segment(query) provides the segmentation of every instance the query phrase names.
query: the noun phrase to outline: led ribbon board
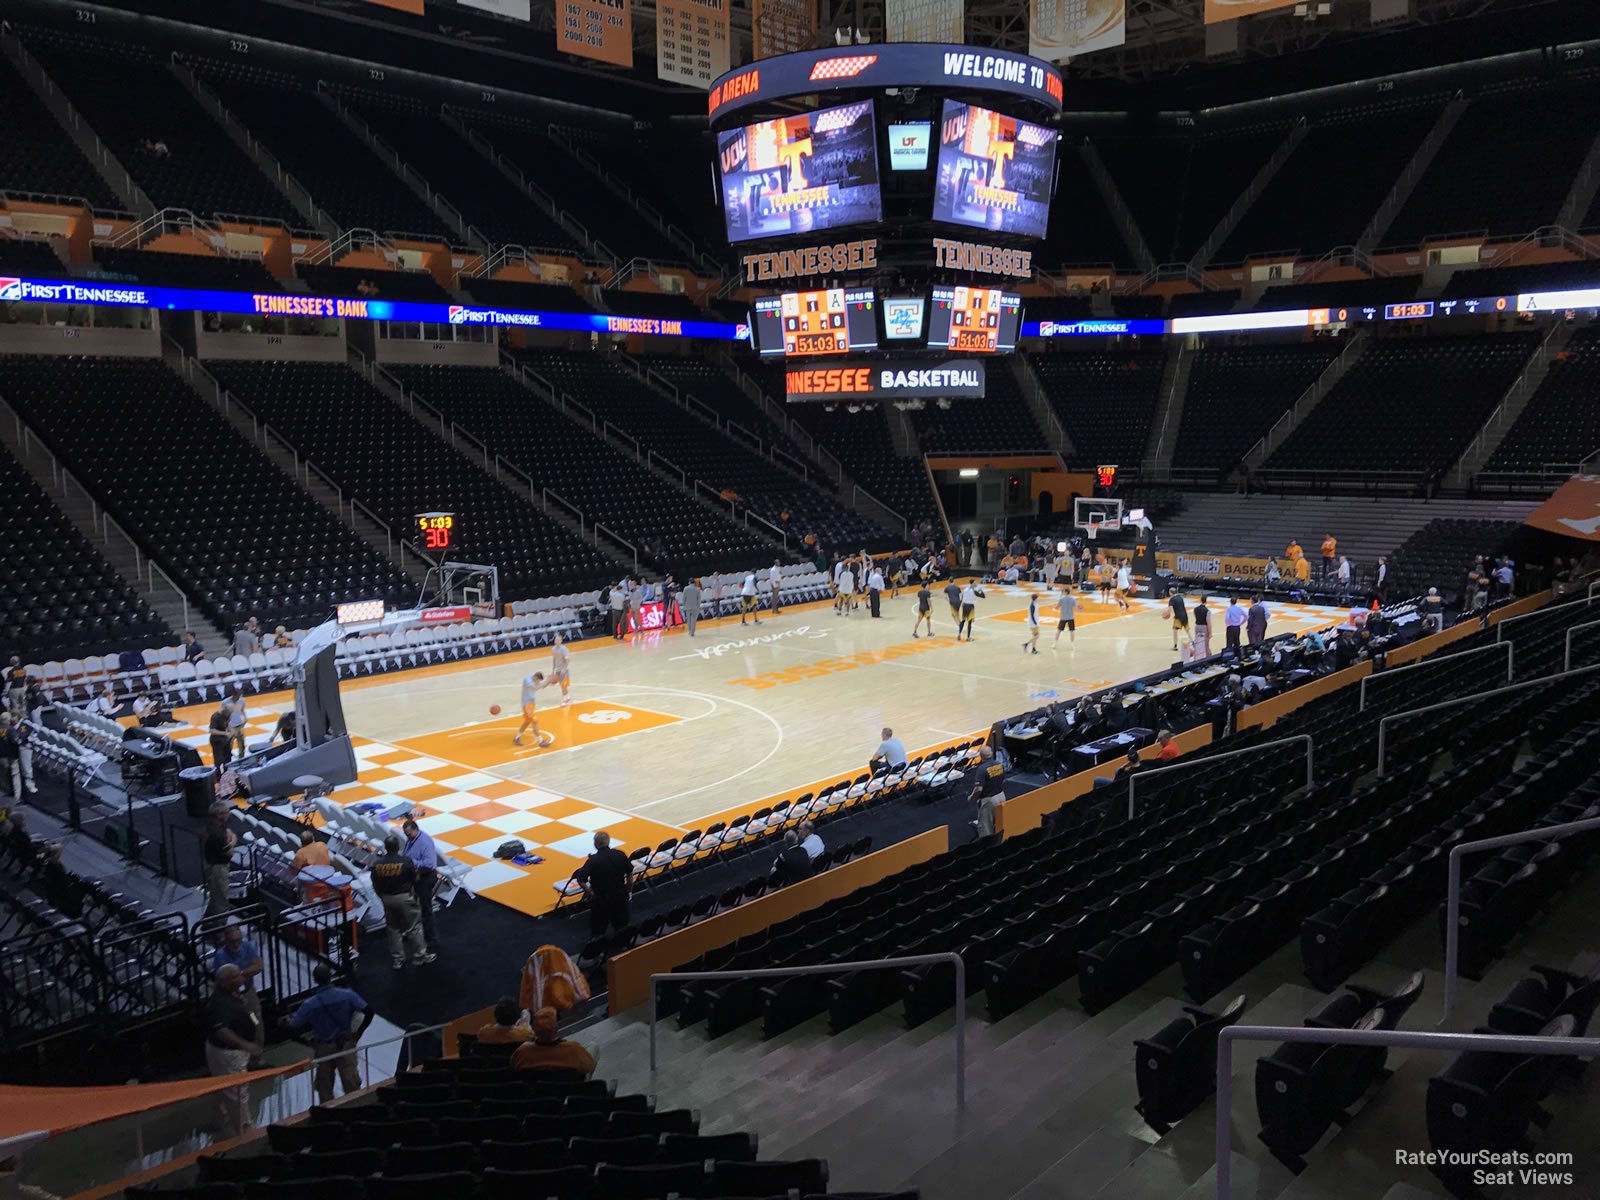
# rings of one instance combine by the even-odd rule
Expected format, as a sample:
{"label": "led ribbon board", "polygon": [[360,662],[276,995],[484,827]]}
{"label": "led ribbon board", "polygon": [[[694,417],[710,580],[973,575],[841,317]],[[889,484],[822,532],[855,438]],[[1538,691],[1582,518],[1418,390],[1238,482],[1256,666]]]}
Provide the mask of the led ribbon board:
{"label": "led ribbon board", "polygon": [[1040,104],[1053,113],[1062,110],[1062,81],[1059,69],[1039,59],[1006,51],[933,43],[885,43],[812,50],[763,59],[726,73],[714,82],[708,95],[708,113],[715,124],[737,112],[787,98],[828,93],[833,90],[908,87],[995,93]]}
{"label": "led ribbon board", "polygon": [[566,331],[688,337],[721,340],[747,340],[749,328],[744,324],[532,310],[514,310],[425,302],[330,298],[295,294],[262,294],[209,290],[0,277],[0,301],[153,308],[166,310],[442,324],[508,326]]}

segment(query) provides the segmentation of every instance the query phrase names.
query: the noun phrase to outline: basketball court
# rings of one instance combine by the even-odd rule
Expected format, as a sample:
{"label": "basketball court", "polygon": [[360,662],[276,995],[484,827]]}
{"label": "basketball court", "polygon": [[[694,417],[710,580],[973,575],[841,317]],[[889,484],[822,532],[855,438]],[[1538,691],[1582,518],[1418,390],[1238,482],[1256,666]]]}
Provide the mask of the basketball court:
{"label": "basketball court", "polygon": [[[514,745],[522,677],[549,668],[549,648],[341,681],[343,705],[360,765],[360,780],[333,793],[340,802],[410,803],[443,852],[471,867],[467,886],[481,895],[533,915],[549,910],[558,898],[552,884],[579,866],[596,830],[605,829],[626,852],[865,770],[884,726],[892,727],[911,753],[984,733],[997,719],[1164,669],[1176,661],[1163,601],[1134,599],[1132,612],[1079,596],[1076,647],[1056,638],[1054,598],[1037,585],[992,585],[979,603],[976,641],[958,643],[944,594],[934,592],[934,637],[913,638],[914,591],[883,599],[881,619],[870,619],[865,602],[849,616],[835,615],[830,602],[796,606],[742,627],[736,617],[701,623],[694,639],[680,629],[619,643],[604,638],[572,644],[572,706],[563,709],[558,686],[538,693],[543,747]],[[1342,620],[1344,610],[1274,603],[1269,633],[1302,632]],[[284,691],[249,701],[251,743],[266,738],[293,694]],[[199,704],[176,713],[194,728],[174,734],[210,760],[205,724],[215,704]],[[1028,594],[1040,594],[1040,653],[1023,652]],[[517,839],[543,862],[522,866],[492,857],[496,846]],[[1213,647],[1221,646],[1221,604],[1213,612]]]}

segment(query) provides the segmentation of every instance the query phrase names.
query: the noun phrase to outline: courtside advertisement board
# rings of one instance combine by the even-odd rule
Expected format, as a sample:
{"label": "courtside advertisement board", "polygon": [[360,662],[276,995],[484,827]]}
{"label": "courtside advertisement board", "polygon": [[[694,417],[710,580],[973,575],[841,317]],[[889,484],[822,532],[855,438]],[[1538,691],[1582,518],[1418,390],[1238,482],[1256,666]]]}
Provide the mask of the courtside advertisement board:
{"label": "courtside advertisement board", "polygon": [[986,230],[1041,238],[1045,236],[1053,180],[1057,134],[1053,130],[967,103],[947,99],[943,109],[933,212],[933,219]]}
{"label": "courtside advertisement board", "polygon": [[722,132],[717,138],[726,231],[730,242],[807,233],[882,219],[873,102],[863,102],[771,120]]}

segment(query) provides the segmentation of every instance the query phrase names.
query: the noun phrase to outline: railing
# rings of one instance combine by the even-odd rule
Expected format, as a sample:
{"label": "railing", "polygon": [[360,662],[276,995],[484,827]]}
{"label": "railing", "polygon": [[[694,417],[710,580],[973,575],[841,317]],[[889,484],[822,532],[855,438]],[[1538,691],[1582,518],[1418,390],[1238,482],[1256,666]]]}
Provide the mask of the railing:
{"label": "railing", "polygon": [[603,421],[601,427],[603,433],[616,440],[630,444],[637,460],[644,461],[639,441],[609,421]]}
{"label": "railing", "polygon": [[[1294,402],[1245,453],[1240,461],[1249,463],[1260,450],[1260,462],[1264,462],[1282,443],[1304,415],[1304,411],[1316,403],[1336,382],[1348,365],[1345,360],[1358,346],[1365,347],[1359,332]],[[1281,434],[1279,429],[1287,425]]]}
{"label": "railing", "polygon": [[1600,818],[1593,818],[1458,844],[1451,849],[1448,860],[1448,883],[1445,917],[1446,946],[1444,972],[1444,997],[1441,1023],[1451,1016],[1455,1002],[1459,971],[1461,859],[1468,853],[1498,849],[1530,842],[1562,839],[1575,834],[1600,829]]}
{"label": "railing", "polygon": [[966,971],[964,962],[959,954],[951,951],[932,954],[812,965],[735,971],[705,971],[654,973],[649,978],[649,1059],[652,1076],[657,1070],[657,986],[660,981],[723,980],[785,978],[801,975],[835,975],[856,971],[949,963],[954,971],[955,1029],[955,1095],[957,1108],[965,1107],[965,1069]]}
{"label": "railing", "polygon": [[1314,745],[1310,735],[1294,735],[1243,749],[1218,754],[1201,756],[1162,767],[1134,772],[1127,777],[1128,787],[1128,821],[1134,820],[1136,815],[1135,796],[1135,781],[1193,766],[1209,765],[1219,761],[1257,753],[1303,742],[1305,746],[1306,773],[1305,784],[1308,788],[1314,783]]}
{"label": "railing", "polygon": [[859,507],[863,500],[870,506],[880,510],[891,519],[885,523],[891,529],[898,523],[903,537],[909,535],[909,523],[906,517],[882,502],[865,489],[856,484],[852,484],[851,493],[851,507]]}
{"label": "railing", "polygon": [[[805,464],[790,453],[775,445],[770,448],[770,456],[775,463],[799,474],[801,478],[809,482],[809,471]],[[730,421],[728,426],[732,427],[734,423]],[[780,462],[780,458],[786,462]]]}
{"label": "railing", "polygon": [[1491,437],[1498,436],[1508,423],[1507,412],[1513,402],[1531,394],[1536,384],[1530,377],[1537,375],[1542,381],[1552,353],[1552,343],[1560,339],[1556,351],[1570,339],[1572,327],[1559,320],[1552,323],[1525,367],[1507,389],[1472,441],[1457,459],[1451,474],[1452,483],[1463,484],[1486,459],[1485,445]]}
{"label": "railing", "polygon": [[679,467],[651,448],[647,453],[645,460],[648,465],[655,466],[677,476],[681,486],[685,487],[689,485],[686,471]]}
{"label": "railing", "polygon": [[1392,714],[1380,719],[1378,730],[1378,755],[1377,774],[1382,777],[1386,772],[1387,731],[1390,722],[1418,716],[1483,700],[1512,692],[1543,686],[1556,680],[1600,670],[1600,664],[1544,675],[1538,678],[1460,697],[1415,709]]}
{"label": "railing", "polygon": [[1494,1034],[1401,1031],[1238,1025],[1223,1028],[1218,1036],[1215,1123],[1215,1200],[1229,1200],[1231,1193],[1231,1166],[1232,1050],[1234,1042],[1255,1041],[1418,1049],[1454,1052],[1494,1052],[1524,1055],[1592,1057],[1600,1052],[1600,1038],[1525,1036]]}
{"label": "railing", "polygon": [[773,523],[746,508],[744,515],[744,522],[747,528],[752,520],[764,526],[782,541],[785,551],[787,551],[789,536],[787,532]]}
{"label": "railing", "polygon": [[632,554],[634,575],[639,573],[639,560],[637,547],[633,543],[622,537],[608,527],[597,521],[593,524],[596,540],[596,545],[599,549],[599,538],[602,533],[611,541],[625,548]]}
{"label": "railing", "polygon": [[706,493],[712,503],[719,507],[725,503],[728,507],[731,515],[736,516],[736,505],[733,500],[723,495],[720,490],[697,478],[694,482],[693,491],[698,498],[702,491]]}
{"label": "railing", "polygon": [[1506,683],[1514,681],[1514,656],[1512,643],[1497,642],[1489,645],[1458,653],[1438,655],[1419,662],[1363,677],[1360,682],[1358,711],[1365,711],[1368,684],[1374,680],[1381,680],[1419,668],[1436,666],[1444,662],[1454,662],[1472,655],[1494,652],[1504,649],[1506,653]]}
{"label": "railing", "polygon": [[585,526],[586,518],[584,512],[576,506],[567,501],[549,488],[542,488],[541,492],[547,512],[552,501],[560,507],[575,516],[579,524],[581,536],[585,533]]}
{"label": "railing", "polygon": [[1573,650],[1573,635],[1580,630],[1600,627],[1600,620],[1582,623],[1569,627],[1566,633],[1563,663],[1563,671],[1570,670]]}

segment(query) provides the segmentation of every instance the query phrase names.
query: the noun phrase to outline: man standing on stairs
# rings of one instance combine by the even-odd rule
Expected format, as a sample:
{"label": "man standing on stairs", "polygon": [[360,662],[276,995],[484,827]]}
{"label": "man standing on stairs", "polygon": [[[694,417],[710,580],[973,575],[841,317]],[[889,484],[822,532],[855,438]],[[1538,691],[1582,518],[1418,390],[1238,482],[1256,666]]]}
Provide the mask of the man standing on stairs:
{"label": "man standing on stairs", "polygon": [[1326,534],[1321,544],[1321,550],[1323,567],[1322,575],[1325,579],[1333,575],[1335,571],[1335,565],[1337,541],[1331,532]]}

